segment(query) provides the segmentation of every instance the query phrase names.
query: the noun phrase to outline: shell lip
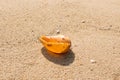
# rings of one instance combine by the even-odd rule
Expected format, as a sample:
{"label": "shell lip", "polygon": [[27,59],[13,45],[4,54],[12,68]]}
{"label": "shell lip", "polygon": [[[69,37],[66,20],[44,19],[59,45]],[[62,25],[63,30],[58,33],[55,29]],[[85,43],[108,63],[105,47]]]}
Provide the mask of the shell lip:
{"label": "shell lip", "polygon": [[[50,44],[71,44],[71,42],[67,37],[67,42],[66,39],[63,35],[59,35],[61,36],[56,37],[58,36],[42,36],[39,38],[41,42],[41,43]],[[53,42],[45,40],[44,38],[48,39],[52,38],[50,37],[54,38],[54,39],[59,37],[60,39],[65,38],[63,41],[65,42],[60,41],[56,42],[58,41],[54,42],[53,40]]]}

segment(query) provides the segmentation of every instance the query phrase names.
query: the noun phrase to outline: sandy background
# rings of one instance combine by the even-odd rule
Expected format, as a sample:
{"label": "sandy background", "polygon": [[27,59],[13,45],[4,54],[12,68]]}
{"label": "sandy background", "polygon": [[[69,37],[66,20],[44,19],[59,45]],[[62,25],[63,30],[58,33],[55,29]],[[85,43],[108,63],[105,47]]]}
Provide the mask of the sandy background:
{"label": "sandy background", "polygon": [[[0,0],[0,80],[120,80],[120,0]],[[72,44],[71,51],[65,55],[58,57],[53,57],[52,55],[48,55],[40,42],[39,43],[38,37],[42,35],[56,35],[56,30],[60,30],[60,33],[70,37]],[[91,60],[95,60],[95,63],[91,63]]]}

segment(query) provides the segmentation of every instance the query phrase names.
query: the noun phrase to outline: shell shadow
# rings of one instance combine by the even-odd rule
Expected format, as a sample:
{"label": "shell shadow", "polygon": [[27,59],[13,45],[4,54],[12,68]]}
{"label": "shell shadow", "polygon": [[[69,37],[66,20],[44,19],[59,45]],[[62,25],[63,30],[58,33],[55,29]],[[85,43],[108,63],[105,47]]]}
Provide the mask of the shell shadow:
{"label": "shell shadow", "polygon": [[63,66],[67,66],[71,64],[72,63],[73,63],[75,56],[72,50],[70,50],[66,53],[62,54],[56,54],[48,52],[44,47],[41,49],[41,51],[42,53],[45,58],[50,61],[56,64],[62,65]]}

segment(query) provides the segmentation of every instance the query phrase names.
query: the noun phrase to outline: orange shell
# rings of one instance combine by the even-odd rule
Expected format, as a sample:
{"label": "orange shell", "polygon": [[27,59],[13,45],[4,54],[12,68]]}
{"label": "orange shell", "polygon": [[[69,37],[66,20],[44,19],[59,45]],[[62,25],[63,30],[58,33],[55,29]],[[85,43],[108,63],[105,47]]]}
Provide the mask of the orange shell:
{"label": "orange shell", "polygon": [[71,43],[70,39],[62,35],[58,35],[60,36],[42,36],[41,35],[40,40],[46,49],[51,52],[56,53],[64,53],[68,51],[71,45]]}

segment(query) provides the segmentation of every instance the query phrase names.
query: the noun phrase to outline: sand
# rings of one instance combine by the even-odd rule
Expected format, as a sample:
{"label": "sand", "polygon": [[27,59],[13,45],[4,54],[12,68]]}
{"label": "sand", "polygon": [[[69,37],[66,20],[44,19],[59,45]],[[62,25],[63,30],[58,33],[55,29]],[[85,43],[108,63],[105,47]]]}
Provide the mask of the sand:
{"label": "sand", "polygon": [[[0,80],[120,80],[120,0],[0,0]],[[47,53],[43,46],[40,42],[38,38],[42,35],[55,35],[59,29],[61,35],[62,34],[68,36],[72,42],[71,51],[65,54],[60,57],[55,57]]]}

